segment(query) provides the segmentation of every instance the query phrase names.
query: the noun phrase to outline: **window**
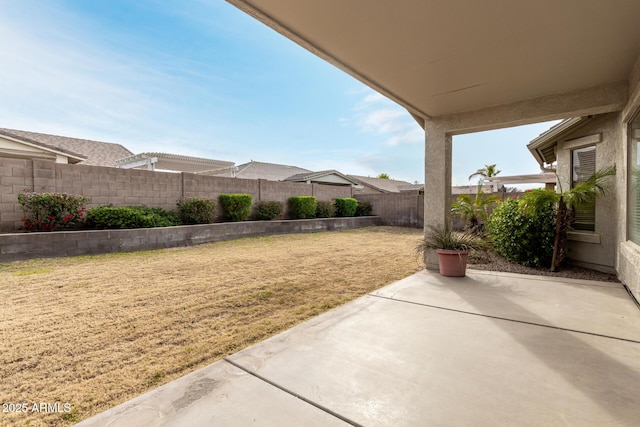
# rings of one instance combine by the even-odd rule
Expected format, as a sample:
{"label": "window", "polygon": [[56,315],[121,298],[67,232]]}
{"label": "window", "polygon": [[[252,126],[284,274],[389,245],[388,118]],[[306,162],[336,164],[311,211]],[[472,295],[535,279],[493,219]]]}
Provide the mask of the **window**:
{"label": "window", "polygon": [[[590,146],[583,148],[572,150],[572,188],[576,185],[587,181],[596,171],[596,146]],[[577,230],[591,231],[595,231],[595,201],[590,203],[584,204],[574,209],[574,217],[572,227]]]}
{"label": "window", "polygon": [[629,239],[640,245],[640,112],[629,124],[629,178],[628,182],[629,210]]}

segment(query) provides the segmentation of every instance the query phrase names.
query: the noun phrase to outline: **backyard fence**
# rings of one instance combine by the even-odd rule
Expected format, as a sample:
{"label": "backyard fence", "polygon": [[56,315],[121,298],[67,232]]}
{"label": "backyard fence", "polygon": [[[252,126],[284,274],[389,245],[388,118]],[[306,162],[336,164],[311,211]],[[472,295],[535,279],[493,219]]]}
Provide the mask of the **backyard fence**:
{"label": "backyard fence", "polygon": [[290,196],[315,196],[319,200],[330,200],[340,197],[353,197],[353,187],[207,176],[190,173],[177,173],[81,165],[59,164],[47,160],[0,158],[0,232],[16,232],[22,224],[23,211],[16,197],[23,191],[44,192],[60,192],[91,197],[91,203],[87,206],[108,205],[121,206],[144,205],[172,210],[176,208],[176,201],[183,197],[198,197],[218,200],[219,194],[244,193],[252,195],[254,205],[263,200],[279,201],[285,204]]}
{"label": "backyard fence", "polygon": [[[373,208],[371,214],[379,216],[382,225],[422,228],[424,223],[424,195],[413,192],[399,193],[359,194],[353,187],[248,179],[209,176],[183,172],[177,173],[80,165],[59,164],[48,160],[0,158],[0,232],[16,232],[21,225],[24,214],[16,196],[24,191],[43,192],[62,192],[90,197],[92,202],[87,206],[107,205],[122,206],[143,205],[171,210],[176,208],[176,201],[183,197],[198,197],[218,200],[219,194],[246,193],[253,197],[254,206],[261,201],[280,201],[286,206],[288,198],[292,196],[314,196],[319,200],[330,200],[341,197],[351,197],[370,202]],[[522,193],[498,193],[499,197],[512,197]]]}

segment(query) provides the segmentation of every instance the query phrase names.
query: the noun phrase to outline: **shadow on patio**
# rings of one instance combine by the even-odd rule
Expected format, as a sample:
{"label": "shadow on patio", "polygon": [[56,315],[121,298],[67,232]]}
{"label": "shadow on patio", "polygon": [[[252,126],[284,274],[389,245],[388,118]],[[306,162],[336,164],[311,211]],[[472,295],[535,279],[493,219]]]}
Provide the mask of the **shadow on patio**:
{"label": "shadow on patio", "polygon": [[261,425],[475,425],[637,425],[640,409],[636,403],[640,377],[640,312],[620,284],[557,279],[490,272],[470,271],[467,278],[454,279],[423,271],[298,326],[84,422],[82,426],[107,425],[243,425],[256,422]]}

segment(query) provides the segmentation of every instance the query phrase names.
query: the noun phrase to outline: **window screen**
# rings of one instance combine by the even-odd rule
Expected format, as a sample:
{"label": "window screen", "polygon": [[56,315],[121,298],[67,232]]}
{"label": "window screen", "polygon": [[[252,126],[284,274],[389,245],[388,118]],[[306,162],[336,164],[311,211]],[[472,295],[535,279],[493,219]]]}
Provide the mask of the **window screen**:
{"label": "window screen", "polygon": [[[596,171],[596,146],[591,146],[578,149],[572,151],[572,187],[580,183],[587,181]],[[590,203],[586,203],[574,209],[574,218],[572,226],[575,230],[595,231],[595,201]]]}

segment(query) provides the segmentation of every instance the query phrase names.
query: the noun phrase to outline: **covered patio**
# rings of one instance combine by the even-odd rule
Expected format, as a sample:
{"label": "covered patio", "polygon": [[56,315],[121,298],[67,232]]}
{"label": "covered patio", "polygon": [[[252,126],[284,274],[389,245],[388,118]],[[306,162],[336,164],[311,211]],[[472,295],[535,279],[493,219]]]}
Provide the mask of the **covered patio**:
{"label": "covered patio", "polygon": [[[638,425],[640,373],[640,309],[622,284],[566,280],[471,270],[465,279],[445,278],[426,270],[341,307],[85,421],[79,426],[282,425],[447,426]],[[450,220],[452,141],[454,135],[560,119],[616,112],[612,143],[619,147],[612,157],[622,172],[616,176],[616,269],[622,281],[640,296],[640,249],[629,240],[627,198],[629,183],[626,130],[640,108],[640,41],[637,30],[640,2],[618,0],[595,2],[541,0],[536,2],[472,1],[365,1],[227,0],[234,5],[407,109],[425,132],[425,224],[440,225]],[[435,254],[426,254],[427,269],[437,268]]]}
{"label": "covered patio", "polygon": [[637,395],[640,373],[640,311],[623,286],[618,283],[573,280],[471,270],[465,279],[444,278],[435,273],[423,271],[370,294],[78,424],[82,426],[223,426],[256,425],[267,426],[306,425],[400,426],[593,425],[635,426],[640,416]]}
{"label": "covered patio", "polygon": [[[425,197],[424,224],[438,226],[449,222],[451,199],[452,139],[457,135],[547,121],[616,113],[616,122],[607,129],[606,144],[612,152],[605,166],[615,163],[619,171],[615,180],[615,212],[608,215],[615,218],[616,229],[609,233],[615,241],[607,251],[615,257],[615,270],[636,295],[640,295],[640,237],[632,237],[631,228],[640,228],[627,203],[632,194],[628,164],[636,162],[626,135],[635,117],[640,117],[640,40],[637,30],[640,2],[620,0],[583,2],[546,0],[523,2],[497,0],[452,2],[447,0],[394,2],[359,0],[346,1],[332,0],[301,1],[291,0],[227,0],[233,5],[407,109],[425,132]],[[437,256],[428,250],[425,256],[426,268],[437,269]]]}

